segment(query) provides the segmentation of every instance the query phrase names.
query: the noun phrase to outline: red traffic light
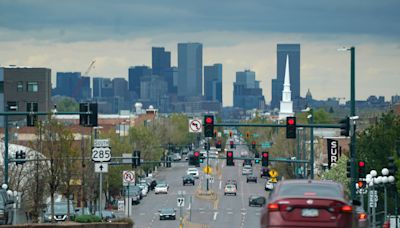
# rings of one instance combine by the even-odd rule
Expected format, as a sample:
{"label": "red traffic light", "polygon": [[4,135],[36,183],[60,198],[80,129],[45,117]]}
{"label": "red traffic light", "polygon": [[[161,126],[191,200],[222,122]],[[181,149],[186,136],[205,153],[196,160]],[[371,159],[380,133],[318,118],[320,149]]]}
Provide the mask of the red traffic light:
{"label": "red traffic light", "polygon": [[217,144],[220,145],[221,145],[221,141],[218,141]]}
{"label": "red traffic light", "polygon": [[264,152],[266,153],[262,153],[262,156],[266,158],[268,157],[268,153]]}
{"label": "red traffic light", "polygon": [[194,154],[195,157],[199,157],[200,153],[197,151],[195,151]]}
{"label": "red traffic light", "polygon": [[233,144],[235,143],[232,141],[230,141],[231,146]]}
{"label": "red traffic light", "polygon": [[295,123],[294,119],[288,119],[287,123],[290,125],[294,125]]}
{"label": "red traffic light", "polygon": [[213,118],[209,117],[208,116],[205,120],[206,124],[213,124]]}
{"label": "red traffic light", "polygon": [[257,143],[254,141],[252,141],[252,144],[255,145]]}
{"label": "red traffic light", "polygon": [[228,153],[227,151],[227,156],[229,157],[233,157],[233,152],[229,151]]}
{"label": "red traffic light", "polygon": [[363,161],[359,161],[358,164],[359,167],[364,167],[365,166],[365,162]]}

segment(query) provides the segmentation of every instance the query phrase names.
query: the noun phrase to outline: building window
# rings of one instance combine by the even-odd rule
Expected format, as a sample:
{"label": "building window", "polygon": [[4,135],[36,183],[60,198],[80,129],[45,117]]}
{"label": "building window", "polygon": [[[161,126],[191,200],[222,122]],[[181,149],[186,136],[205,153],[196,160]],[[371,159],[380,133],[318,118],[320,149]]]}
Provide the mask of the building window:
{"label": "building window", "polygon": [[2,81],[0,81],[0,94],[3,94],[4,92],[4,82]]}
{"label": "building window", "polygon": [[17,88],[17,92],[23,92],[23,82],[22,81],[18,81]]}
{"label": "building window", "polygon": [[38,92],[38,82],[28,82],[27,87],[27,91],[30,92]]}

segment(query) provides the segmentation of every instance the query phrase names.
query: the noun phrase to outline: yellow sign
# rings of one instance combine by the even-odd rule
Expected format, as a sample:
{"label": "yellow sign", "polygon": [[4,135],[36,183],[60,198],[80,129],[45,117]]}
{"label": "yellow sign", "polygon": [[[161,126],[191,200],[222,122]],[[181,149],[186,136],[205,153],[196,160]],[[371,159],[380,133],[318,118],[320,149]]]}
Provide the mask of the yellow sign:
{"label": "yellow sign", "polygon": [[273,183],[277,183],[277,178],[275,177],[271,177],[273,178],[270,178],[269,182]]}
{"label": "yellow sign", "polygon": [[276,178],[278,176],[278,172],[276,170],[272,169],[269,171],[270,178],[271,177]]}
{"label": "yellow sign", "polygon": [[204,173],[208,174],[212,173],[212,168],[210,166],[206,166],[206,168],[205,166],[203,170],[204,172]]}

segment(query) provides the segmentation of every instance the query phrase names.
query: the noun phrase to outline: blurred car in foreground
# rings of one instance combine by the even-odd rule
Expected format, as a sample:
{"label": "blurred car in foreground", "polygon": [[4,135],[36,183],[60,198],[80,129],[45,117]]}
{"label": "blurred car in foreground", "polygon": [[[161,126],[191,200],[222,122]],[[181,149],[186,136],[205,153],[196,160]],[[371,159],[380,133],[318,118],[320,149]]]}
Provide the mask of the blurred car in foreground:
{"label": "blurred car in foreground", "polygon": [[159,219],[162,220],[176,220],[176,210],[173,208],[163,208],[159,210]]}
{"label": "blurred car in foreground", "polygon": [[[353,205],[349,204],[346,199],[343,187],[341,184],[332,181],[312,180],[290,180],[278,182],[269,197],[268,205],[262,211],[260,224],[261,228],[270,227],[334,227],[349,228],[358,223],[357,214]],[[354,201],[354,205],[360,202]]]}
{"label": "blurred car in foreground", "polygon": [[266,198],[264,196],[252,195],[249,198],[249,207],[253,206],[257,206],[262,207],[266,204]]}

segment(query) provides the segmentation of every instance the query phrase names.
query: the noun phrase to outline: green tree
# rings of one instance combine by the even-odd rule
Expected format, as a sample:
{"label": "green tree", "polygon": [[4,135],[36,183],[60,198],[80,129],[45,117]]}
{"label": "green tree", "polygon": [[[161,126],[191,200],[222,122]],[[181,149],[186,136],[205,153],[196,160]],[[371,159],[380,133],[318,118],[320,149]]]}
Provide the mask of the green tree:
{"label": "green tree", "polygon": [[322,178],[324,180],[330,180],[341,183],[345,189],[346,193],[348,194],[350,193],[349,188],[349,184],[350,182],[348,177],[347,179],[347,173],[346,175],[347,169],[347,165],[348,157],[344,155],[342,155],[339,159],[336,164],[336,166],[332,166],[330,170],[323,173]]}
{"label": "green tree", "polygon": [[79,104],[72,98],[67,97],[63,98],[57,102],[56,103],[57,107],[57,111],[62,112],[71,112],[78,111],[79,109]]}

